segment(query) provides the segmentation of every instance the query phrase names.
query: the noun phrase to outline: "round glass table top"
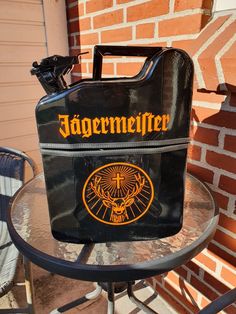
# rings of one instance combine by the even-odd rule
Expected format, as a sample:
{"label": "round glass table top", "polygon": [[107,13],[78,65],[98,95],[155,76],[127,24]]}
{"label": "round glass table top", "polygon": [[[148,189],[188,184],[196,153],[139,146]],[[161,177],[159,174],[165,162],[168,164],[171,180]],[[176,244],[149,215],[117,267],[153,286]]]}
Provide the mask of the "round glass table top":
{"label": "round glass table top", "polygon": [[68,277],[91,281],[125,281],[144,278],[170,270],[183,264],[200,252],[212,238],[218,221],[218,213],[212,196],[208,188],[197,179],[189,174],[186,177],[183,227],[180,232],[173,236],[150,241],[118,242],[93,244],[88,245],[65,243],[54,239],[51,233],[46,193],[43,173],[40,174],[21,188],[12,202],[8,225],[12,240],[20,251],[34,263],[48,270]]}

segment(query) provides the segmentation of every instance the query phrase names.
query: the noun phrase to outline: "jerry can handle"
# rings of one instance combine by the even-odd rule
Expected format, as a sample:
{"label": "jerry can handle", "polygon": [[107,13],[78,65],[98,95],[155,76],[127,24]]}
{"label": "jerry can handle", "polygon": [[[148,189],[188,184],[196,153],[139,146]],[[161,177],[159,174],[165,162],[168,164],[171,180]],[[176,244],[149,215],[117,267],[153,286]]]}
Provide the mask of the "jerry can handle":
{"label": "jerry can handle", "polygon": [[99,80],[101,79],[102,69],[102,64],[103,56],[135,56],[146,57],[149,59],[159,52],[164,49],[161,47],[150,47],[128,46],[116,46],[96,45],[94,48],[94,58],[93,75],[93,79],[95,80]]}

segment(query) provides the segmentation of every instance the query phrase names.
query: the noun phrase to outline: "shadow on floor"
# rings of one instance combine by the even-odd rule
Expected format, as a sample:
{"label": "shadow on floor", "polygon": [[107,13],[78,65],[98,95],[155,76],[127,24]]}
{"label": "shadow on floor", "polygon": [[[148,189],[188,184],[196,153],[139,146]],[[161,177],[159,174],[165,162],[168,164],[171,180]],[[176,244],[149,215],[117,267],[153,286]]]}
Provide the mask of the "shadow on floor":
{"label": "shadow on floor", "polygon": [[[34,265],[32,268],[33,272],[35,293],[35,302],[36,314],[48,314],[54,309],[78,298],[95,289],[95,284],[89,282],[74,280],[57,275],[52,274]],[[135,285],[134,290],[135,295],[159,313],[162,314],[173,314],[177,313],[169,307],[160,297],[155,294],[151,288],[146,286],[142,280]],[[103,292],[103,294],[95,300],[90,301],[66,312],[66,314],[107,314],[107,309],[106,292]],[[25,295],[23,287],[14,287],[5,297],[0,299],[0,308],[14,307],[18,306],[25,307]],[[138,309],[128,298],[125,292],[116,295],[115,308],[115,314],[138,314],[145,313]],[[17,280],[19,280],[23,277],[21,271],[18,271]]]}

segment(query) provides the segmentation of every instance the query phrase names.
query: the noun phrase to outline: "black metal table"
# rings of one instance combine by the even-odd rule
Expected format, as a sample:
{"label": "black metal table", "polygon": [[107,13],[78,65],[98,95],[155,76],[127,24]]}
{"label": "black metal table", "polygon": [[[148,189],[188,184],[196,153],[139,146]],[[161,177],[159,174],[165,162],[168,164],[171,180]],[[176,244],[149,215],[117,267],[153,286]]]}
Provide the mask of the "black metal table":
{"label": "black metal table", "polygon": [[132,284],[134,280],[142,279],[167,272],[185,263],[203,250],[212,238],[218,222],[218,212],[213,198],[208,188],[196,178],[188,174],[186,178],[185,198],[183,228],[179,233],[173,236],[153,241],[119,242],[85,245],[65,243],[55,240],[51,234],[45,187],[42,173],[21,188],[12,202],[8,220],[9,231],[13,241],[21,253],[37,265],[49,271],[66,277],[99,283],[95,291],[81,298],[50,313],[62,313],[70,308],[97,296],[104,287],[108,292],[108,313],[114,313],[114,283],[126,281],[128,294],[132,301],[148,313],[156,313],[134,297],[132,290]]}

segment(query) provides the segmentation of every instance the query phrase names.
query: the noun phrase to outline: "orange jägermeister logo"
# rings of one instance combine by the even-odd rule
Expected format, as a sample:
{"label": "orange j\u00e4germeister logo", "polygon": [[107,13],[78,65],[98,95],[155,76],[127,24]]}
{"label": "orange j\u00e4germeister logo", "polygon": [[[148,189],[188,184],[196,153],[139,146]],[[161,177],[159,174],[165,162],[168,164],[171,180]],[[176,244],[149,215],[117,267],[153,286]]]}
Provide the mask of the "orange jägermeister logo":
{"label": "orange j\u00e4germeister logo", "polygon": [[60,128],[59,126],[59,131],[60,135],[64,138],[71,136],[78,136],[84,138],[88,138],[94,135],[114,134],[139,133],[143,136],[148,133],[155,132],[166,132],[168,129],[168,125],[170,121],[170,115],[168,114],[155,115],[150,112],[140,113],[135,116],[106,117],[96,117],[92,118],[86,117],[82,117],[78,114],[71,116],[67,114],[59,114],[58,117]]}
{"label": "orange j\u00e4germeister logo", "polygon": [[84,186],[82,194],[83,201],[86,208],[90,215],[97,220],[103,223],[111,225],[122,225],[129,224],[141,218],[148,210],[153,200],[154,194],[154,190],[152,182],[150,178],[144,170],[135,165],[123,162],[115,162],[103,166],[93,171],[87,179]]}

